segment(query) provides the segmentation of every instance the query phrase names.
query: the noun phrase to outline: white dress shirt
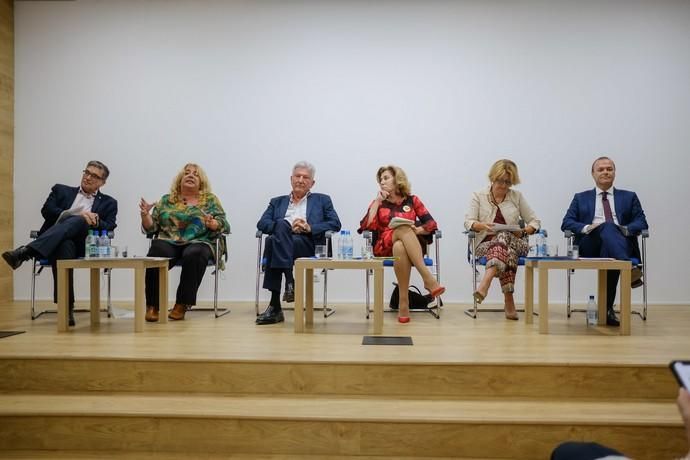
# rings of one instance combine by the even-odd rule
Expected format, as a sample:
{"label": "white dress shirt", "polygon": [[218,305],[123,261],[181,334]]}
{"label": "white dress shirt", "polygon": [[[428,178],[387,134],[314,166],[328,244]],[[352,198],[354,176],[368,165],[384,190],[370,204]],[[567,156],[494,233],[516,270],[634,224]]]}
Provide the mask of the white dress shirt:
{"label": "white dress shirt", "polygon": [[[595,210],[592,224],[586,225],[582,228],[582,233],[589,233],[591,227],[606,222],[603,205],[603,190],[597,187],[596,188]],[[607,197],[611,209],[613,220],[616,225],[619,225],[615,208],[614,195],[614,189],[613,187],[607,191]]]}
{"label": "white dress shirt", "polygon": [[303,219],[305,222],[307,219],[307,202],[310,192],[298,201],[294,201],[293,195],[290,193],[290,202],[287,209],[284,219],[292,225],[296,219]]}

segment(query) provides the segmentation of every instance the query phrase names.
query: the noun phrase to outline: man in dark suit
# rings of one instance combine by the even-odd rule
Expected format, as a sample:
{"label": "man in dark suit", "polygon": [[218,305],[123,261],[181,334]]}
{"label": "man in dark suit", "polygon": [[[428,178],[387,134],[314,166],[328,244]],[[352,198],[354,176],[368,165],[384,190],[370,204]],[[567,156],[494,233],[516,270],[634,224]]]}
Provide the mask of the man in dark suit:
{"label": "man in dark suit", "polygon": [[[52,262],[54,287],[54,301],[57,302],[57,260],[78,258],[85,256],[85,240],[89,230],[113,230],[116,226],[117,200],[98,191],[105,184],[109,174],[108,167],[99,161],[89,161],[83,172],[80,187],[73,187],[61,184],[54,185],[41,210],[45,220],[36,239],[24,246],[3,253],[2,257],[13,269],[17,269],[23,262],[33,258],[48,259]],[[75,325],[73,314],[74,302],[73,275],[70,269],[69,280],[69,326]]]}
{"label": "man in dark suit", "polygon": [[266,266],[263,287],[271,292],[271,299],[267,308],[256,320],[257,324],[272,324],[284,321],[280,300],[281,277],[285,275],[286,287],[284,301],[290,302],[294,301],[294,280],[292,270],[295,258],[314,256],[316,244],[325,244],[325,231],[339,231],[341,227],[339,218],[328,195],[309,192],[314,184],[315,169],[313,165],[303,161],[294,165],[291,177],[292,192],[288,195],[273,198],[257,224],[257,229],[270,236],[265,241],[264,258]]}
{"label": "man in dark suit", "polygon": [[[637,196],[634,192],[614,188],[615,164],[609,157],[600,157],[592,164],[592,174],[597,188],[575,194],[562,222],[561,231],[570,230],[575,236],[575,244],[579,245],[579,254],[586,257],[606,257],[621,260],[629,260],[634,257],[640,259],[640,253],[636,235],[648,228],[644,212]],[[613,311],[613,304],[620,272],[616,270],[608,270],[607,275],[607,325],[618,326],[619,322]],[[641,286],[640,271],[636,269],[632,274],[633,287]]]}

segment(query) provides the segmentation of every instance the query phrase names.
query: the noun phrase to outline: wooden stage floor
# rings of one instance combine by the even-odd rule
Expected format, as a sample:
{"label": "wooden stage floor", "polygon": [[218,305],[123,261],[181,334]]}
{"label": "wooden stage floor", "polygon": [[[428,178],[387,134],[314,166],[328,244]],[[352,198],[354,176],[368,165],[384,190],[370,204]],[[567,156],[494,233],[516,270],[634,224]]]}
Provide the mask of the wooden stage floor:
{"label": "wooden stage floor", "polygon": [[186,321],[147,324],[143,333],[133,333],[133,319],[102,317],[100,328],[90,328],[88,313],[77,313],[77,325],[67,333],[56,333],[56,314],[46,314],[32,322],[27,301],[0,305],[0,331],[26,331],[19,335],[0,339],[0,357],[92,357],[134,359],[228,360],[306,362],[468,363],[585,364],[658,366],[667,364],[671,359],[690,359],[690,306],[650,306],[647,322],[634,315],[632,321],[632,336],[619,337],[615,328],[586,326],[584,313],[577,313],[567,320],[564,306],[555,305],[550,308],[550,334],[538,334],[538,320],[527,326],[522,313],[519,321],[506,321],[501,313],[481,313],[476,320],[463,314],[464,305],[445,305],[440,321],[425,313],[413,313],[411,324],[397,324],[395,313],[384,314],[384,336],[412,336],[414,346],[362,346],[362,337],[373,333],[373,318],[365,319],[363,305],[346,304],[337,306],[335,314],[325,320],[320,312],[315,312],[315,328],[306,334],[294,334],[293,329],[293,312],[286,311],[286,323],[256,327],[253,303],[235,303],[230,305],[231,313],[216,320],[210,312],[188,312]]}

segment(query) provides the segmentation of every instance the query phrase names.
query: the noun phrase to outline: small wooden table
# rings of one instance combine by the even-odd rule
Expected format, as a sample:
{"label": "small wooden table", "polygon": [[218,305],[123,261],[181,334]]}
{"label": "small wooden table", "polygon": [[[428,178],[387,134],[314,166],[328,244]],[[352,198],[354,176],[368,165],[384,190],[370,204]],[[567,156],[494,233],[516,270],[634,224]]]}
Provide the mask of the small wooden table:
{"label": "small wooden table", "polygon": [[552,269],[577,270],[592,269],[598,271],[598,293],[597,297],[598,313],[598,326],[606,325],[606,304],[607,270],[621,270],[619,291],[620,301],[620,335],[631,335],[631,271],[632,265],[629,261],[617,260],[593,259],[533,259],[527,258],[525,264],[526,271],[525,278],[525,307],[526,323],[531,324],[533,320],[533,294],[534,268],[539,272],[539,334],[548,334],[548,270]]}
{"label": "small wooden table", "polygon": [[68,312],[69,280],[68,269],[90,269],[90,308],[91,326],[97,326],[100,321],[100,286],[99,277],[101,269],[135,269],[135,311],[134,329],[136,333],[144,330],[145,304],[145,272],[147,268],[159,268],[159,322],[167,323],[168,283],[168,259],[156,257],[137,257],[135,258],[102,258],[57,260],[58,289],[57,328],[58,332],[64,332],[68,330]]}
{"label": "small wooden table", "polygon": [[[346,260],[307,258],[300,258],[295,261],[295,287],[294,332],[299,333],[305,332],[305,320],[308,327],[313,327],[313,313],[314,309],[313,290],[314,269],[355,269],[372,270],[374,275],[374,334],[382,334],[383,330],[383,260],[379,259],[354,260]],[[306,315],[303,313],[306,308]]]}

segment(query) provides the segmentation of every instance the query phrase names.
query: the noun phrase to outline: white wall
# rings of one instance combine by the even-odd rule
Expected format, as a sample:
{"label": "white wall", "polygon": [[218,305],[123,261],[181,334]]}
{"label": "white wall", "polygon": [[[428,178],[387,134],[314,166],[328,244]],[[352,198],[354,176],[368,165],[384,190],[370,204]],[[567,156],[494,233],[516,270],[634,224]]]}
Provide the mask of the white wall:
{"label": "white wall", "polygon": [[[188,160],[204,165],[232,223],[231,260],[221,287],[221,299],[246,300],[253,298],[256,244],[255,225],[270,197],[288,192],[290,167],[305,158],[317,166],[315,191],[331,194],[345,228],[355,229],[376,191],[374,172],[380,164],[395,163],[407,170],[414,188],[443,229],[443,276],[449,302],[469,302],[471,293],[462,222],[470,192],[487,184],[486,173],[493,160],[507,156],[517,162],[524,183],[519,186],[563,250],[559,224],[574,192],[594,186],[589,171],[593,158],[605,153],[617,161],[617,187],[638,191],[650,224],[650,300],[655,303],[689,303],[690,295],[686,266],[689,253],[681,230],[690,227],[687,210],[690,131],[690,1],[328,1],[110,1],[83,0],[72,2],[16,2],[16,51],[15,232],[18,245],[41,221],[39,210],[53,182],[77,184],[85,161],[96,158],[111,166],[111,178],[103,190],[119,200],[117,241],[143,256],[148,243],[139,232],[137,201],[141,195],[153,201],[166,192],[176,171]],[[329,291],[335,300],[362,301],[363,287],[360,273],[334,273]],[[132,298],[131,274],[115,273],[114,298]],[[15,275],[15,296],[28,299],[28,266]],[[578,273],[575,299],[584,301],[595,278]],[[563,302],[563,282],[553,279],[552,302]],[[79,274],[78,298],[86,296],[85,274]],[[50,282],[42,281],[38,295],[50,298]],[[212,293],[210,280],[202,287],[201,298],[208,299]],[[522,274],[518,275],[518,298],[522,296]],[[501,299],[495,285],[490,300]]]}

